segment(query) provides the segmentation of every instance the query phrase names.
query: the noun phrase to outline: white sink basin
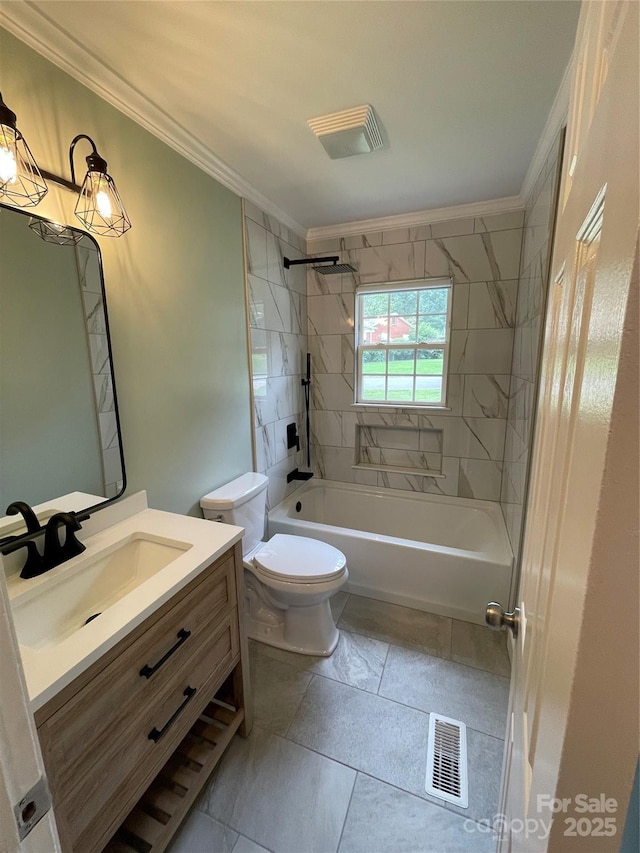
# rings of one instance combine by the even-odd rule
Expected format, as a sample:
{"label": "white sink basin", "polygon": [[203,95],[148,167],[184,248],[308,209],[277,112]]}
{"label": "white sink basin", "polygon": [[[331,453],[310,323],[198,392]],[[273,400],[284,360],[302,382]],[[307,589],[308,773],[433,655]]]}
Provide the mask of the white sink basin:
{"label": "white sink basin", "polygon": [[14,622],[19,644],[35,651],[56,645],[84,627],[91,618],[103,612],[190,549],[189,544],[144,533],[135,533],[116,543],[93,557],[80,556],[73,561],[52,571],[50,581],[45,575],[42,583],[23,601],[15,600],[12,607]]}

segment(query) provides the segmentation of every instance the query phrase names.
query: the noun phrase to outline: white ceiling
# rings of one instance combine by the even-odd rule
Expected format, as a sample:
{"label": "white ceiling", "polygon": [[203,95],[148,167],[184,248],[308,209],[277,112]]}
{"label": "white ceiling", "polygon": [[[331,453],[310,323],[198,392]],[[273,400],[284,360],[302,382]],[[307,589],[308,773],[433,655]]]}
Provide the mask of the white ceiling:
{"label": "white ceiling", "polygon": [[[175,121],[287,215],[307,228],[518,195],[572,50],[580,3],[563,0],[437,0],[372,2],[216,1],[147,2],[39,0],[31,5]],[[307,126],[307,118],[371,102],[385,130],[389,148],[367,155],[332,162]]]}

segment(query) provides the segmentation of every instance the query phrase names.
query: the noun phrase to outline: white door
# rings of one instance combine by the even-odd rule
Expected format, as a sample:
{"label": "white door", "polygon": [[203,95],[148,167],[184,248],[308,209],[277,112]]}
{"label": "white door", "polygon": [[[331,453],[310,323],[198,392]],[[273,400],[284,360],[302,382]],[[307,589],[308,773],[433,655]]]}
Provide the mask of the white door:
{"label": "white door", "polygon": [[[1,557],[0,558],[0,853],[59,853],[60,847],[54,819],[47,792],[40,781],[45,779],[44,768],[35,726],[29,707],[27,692],[10,612]],[[14,807],[21,804],[19,822],[14,811]],[[25,836],[20,838],[19,823]]]}
{"label": "white door", "polygon": [[519,599],[519,632],[515,643],[501,811],[500,852],[582,851],[618,851],[638,753],[637,528],[638,523],[637,402],[637,307],[637,268],[633,268],[638,230],[638,3],[612,1],[583,3],[574,56],[574,75],[551,275]]}

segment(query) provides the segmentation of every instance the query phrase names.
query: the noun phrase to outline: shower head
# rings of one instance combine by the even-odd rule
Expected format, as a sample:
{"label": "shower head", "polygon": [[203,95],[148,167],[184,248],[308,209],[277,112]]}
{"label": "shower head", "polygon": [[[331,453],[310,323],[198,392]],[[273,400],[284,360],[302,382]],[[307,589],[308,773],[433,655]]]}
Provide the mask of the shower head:
{"label": "shower head", "polygon": [[335,262],[332,264],[328,264],[311,267],[313,270],[323,275],[344,274],[355,273],[357,269],[348,263],[339,263]]}
{"label": "shower head", "polygon": [[323,275],[350,273],[356,273],[356,268],[350,264],[346,263],[338,263],[340,256],[329,256],[327,257],[319,257],[296,260],[291,260],[286,257],[283,258],[284,269],[288,269],[292,266],[313,264],[312,269],[317,272]]}

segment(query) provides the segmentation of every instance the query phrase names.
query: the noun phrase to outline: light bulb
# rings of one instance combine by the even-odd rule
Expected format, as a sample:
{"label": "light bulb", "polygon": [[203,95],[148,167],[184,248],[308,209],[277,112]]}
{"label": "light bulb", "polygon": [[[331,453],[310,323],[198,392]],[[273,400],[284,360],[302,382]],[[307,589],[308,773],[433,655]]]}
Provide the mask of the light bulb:
{"label": "light bulb", "polygon": [[47,192],[46,184],[24,138],[16,127],[16,115],[5,103],[0,93],[0,200],[19,207],[28,207],[37,205]]}
{"label": "light bulb", "polygon": [[97,191],[96,200],[96,206],[101,216],[105,219],[109,219],[112,215],[112,208],[108,193],[103,190]]}
{"label": "light bulb", "polygon": [[4,146],[0,146],[0,184],[15,183],[17,175],[17,165],[13,151],[3,145]]}
{"label": "light bulb", "polygon": [[15,149],[16,143],[16,138],[15,131],[7,125],[3,125],[0,134],[0,184],[15,183],[17,175],[18,167],[16,161],[16,153]]}
{"label": "light bulb", "polygon": [[107,163],[97,152],[94,145],[94,152],[87,157],[88,170],[85,177],[75,209],[75,213],[88,231],[104,236],[121,236],[130,228],[131,224],[125,212],[114,182],[107,172]]}

